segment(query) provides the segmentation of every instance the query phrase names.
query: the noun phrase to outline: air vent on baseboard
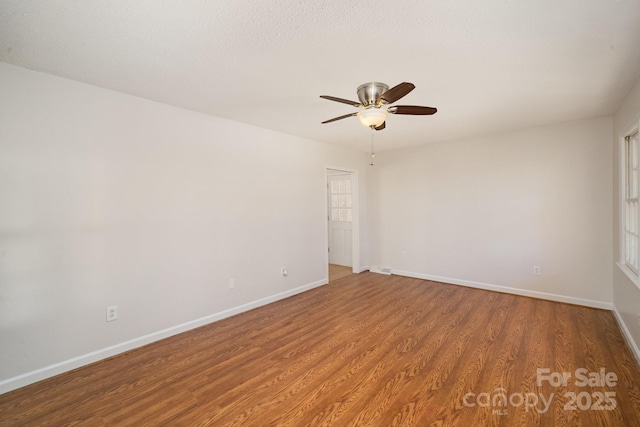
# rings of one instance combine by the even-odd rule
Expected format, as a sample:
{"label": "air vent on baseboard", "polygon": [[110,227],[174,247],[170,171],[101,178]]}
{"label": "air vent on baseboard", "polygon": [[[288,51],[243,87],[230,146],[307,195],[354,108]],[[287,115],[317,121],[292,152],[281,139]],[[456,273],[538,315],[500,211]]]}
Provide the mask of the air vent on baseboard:
{"label": "air vent on baseboard", "polygon": [[369,271],[375,273],[387,275],[391,275],[391,268],[387,267],[383,267],[373,266],[371,267],[370,267]]}

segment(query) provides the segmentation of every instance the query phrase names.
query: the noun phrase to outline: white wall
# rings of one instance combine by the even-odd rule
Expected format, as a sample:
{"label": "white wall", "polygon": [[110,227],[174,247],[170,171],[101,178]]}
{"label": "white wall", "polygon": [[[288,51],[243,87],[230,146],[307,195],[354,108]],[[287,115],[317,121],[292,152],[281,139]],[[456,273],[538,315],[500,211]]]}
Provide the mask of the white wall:
{"label": "white wall", "polygon": [[[611,307],[612,220],[611,143],[612,121],[609,117],[506,133],[498,135],[425,145],[421,147],[380,153],[376,157],[377,163],[370,177],[372,264],[391,268],[395,273],[554,299],[601,307]],[[534,264],[541,267],[541,276],[531,275]]]}
{"label": "white wall", "polygon": [[[614,154],[613,159],[613,228],[615,261],[623,261],[620,245],[620,217],[621,213],[619,208],[621,187],[620,178],[620,140],[630,128],[640,120],[640,78],[627,96],[614,116],[613,145]],[[640,290],[623,272],[618,266],[614,264],[613,271],[614,302],[619,318],[623,324],[623,328],[635,348],[636,357],[640,360],[640,324]]]}
{"label": "white wall", "polygon": [[[367,155],[173,107],[0,63],[0,320],[0,392],[142,343],[163,335],[148,335],[187,324],[261,301],[277,298],[327,282],[325,165],[358,169],[361,185],[361,225],[366,226]],[[105,307],[119,306],[119,321],[105,323]],[[361,233],[361,261],[366,266],[367,233]],[[288,267],[289,277],[280,277],[280,266]],[[235,278],[236,289],[227,288],[229,278]]]}

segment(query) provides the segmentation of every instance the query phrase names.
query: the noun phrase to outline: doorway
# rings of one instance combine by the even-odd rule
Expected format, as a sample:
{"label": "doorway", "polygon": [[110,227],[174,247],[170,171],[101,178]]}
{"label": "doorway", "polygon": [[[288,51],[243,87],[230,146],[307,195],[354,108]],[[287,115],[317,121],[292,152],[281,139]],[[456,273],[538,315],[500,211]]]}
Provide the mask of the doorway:
{"label": "doorway", "polygon": [[327,191],[327,222],[328,274],[329,282],[359,271],[359,237],[357,171],[326,167]]}

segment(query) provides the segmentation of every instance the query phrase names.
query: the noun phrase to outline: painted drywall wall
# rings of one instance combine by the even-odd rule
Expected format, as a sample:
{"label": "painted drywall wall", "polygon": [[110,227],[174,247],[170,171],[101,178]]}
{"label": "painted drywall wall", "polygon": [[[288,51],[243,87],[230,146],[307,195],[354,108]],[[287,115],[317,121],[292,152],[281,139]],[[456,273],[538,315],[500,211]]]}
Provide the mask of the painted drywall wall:
{"label": "painted drywall wall", "polygon": [[[364,154],[193,112],[0,63],[0,274],[0,383],[27,376],[23,382],[37,377],[29,374],[53,366],[65,370],[65,360],[92,361],[82,355],[102,356],[105,349],[219,313],[326,282],[326,164],[358,170],[360,182],[366,184],[367,158]],[[107,323],[104,319],[106,306],[118,305],[119,320]],[[361,224],[366,227],[366,193],[364,184],[361,191]],[[366,266],[367,233],[361,233],[361,263]],[[288,267],[288,278],[280,275],[281,266]],[[236,288],[227,286],[233,277]]]}
{"label": "painted drywall wall", "polygon": [[[372,264],[390,268],[396,273],[553,299],[610,308],[613,300],[611,281],[611,141],[612,121],[609,117],[462,140],[427,145],[416,148],[379,153],[369,181],[371,198],[370,212],[372,248],[371,255]],[[532,275],[534,265],[542,268],[539,276]]]}
{"label": "painted drywall wall", "polygon": [[[640,78],[620,106],[614,117],[613,141],[612,145],[614,154],[613,159],[613,246],[616,261],[623,261],[624,256],[621,249],[620,229],[621,225],[620,217],[621,213],[619,206],[620,200],[621,183],[620,178],[621,165],[620,161],[621,147],[620,139],[624,137],[626,132],[640,120]],[[627,276],[618,265],[613,265],[613,279],[614,301],[617,312],[629,339],[635,347],[636,356],[640,359],[640,300],[640,290]]]}

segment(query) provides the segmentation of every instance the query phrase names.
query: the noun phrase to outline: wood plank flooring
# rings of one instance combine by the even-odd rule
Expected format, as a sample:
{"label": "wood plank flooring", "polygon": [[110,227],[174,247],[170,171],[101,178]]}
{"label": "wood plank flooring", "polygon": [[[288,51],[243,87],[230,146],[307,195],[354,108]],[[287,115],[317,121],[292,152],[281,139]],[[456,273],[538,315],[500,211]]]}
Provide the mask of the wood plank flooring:
{"label": "wood plank flooring", "polygon": [[[362,273],[344,278],[302,294],[197,329],[0,396],[0,426],[62,425],[127,426],[480,426],[640,426],[640,372],[611,313],[606,311],[396,276]],[[617,376],[616,384],[581,386],[580,368],[599,373],[602,369]],[[538,369],[548,369],[550,380],[538,381]],[[555,374],[570,373],[565,385],[557,381]]]}
{"label": "wood plank flooring", "polygon": [[329,264],[329,281],[330,283],[345,277],[351,275],[353,270],[352,267],[344,266],[333,264]]}

